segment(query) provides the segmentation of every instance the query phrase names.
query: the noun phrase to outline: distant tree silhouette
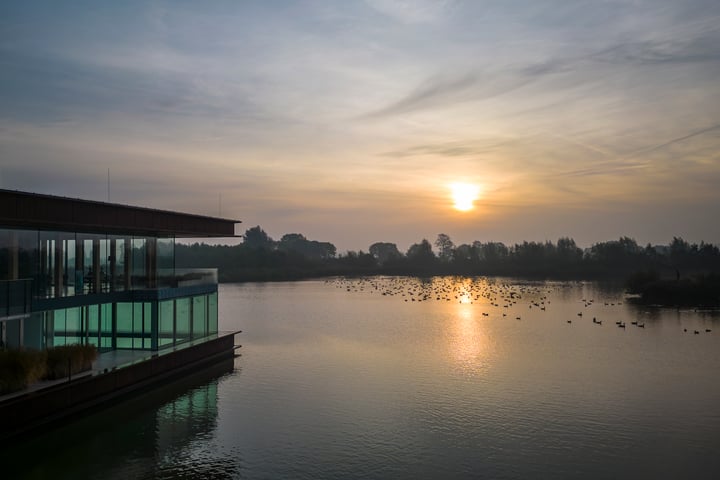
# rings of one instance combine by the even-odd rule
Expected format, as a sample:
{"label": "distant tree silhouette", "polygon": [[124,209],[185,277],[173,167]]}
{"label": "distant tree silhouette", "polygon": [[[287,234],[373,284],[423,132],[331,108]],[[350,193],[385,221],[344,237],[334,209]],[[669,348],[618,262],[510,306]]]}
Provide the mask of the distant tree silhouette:
{"label": "distant tree silhouette", "polygon": [[439,249],[439,257],[441,261],[445,262],[449,262],[452,260],[454,248],[454,244],[448,235],[443,233],[439,233],[435,242],[435,246]]}
{"label": "distant tree silhouette", "polygon": [[[441,256],[436,257],[431,243],[426,239],[410,246],[404,256],[393,242],[377,242],[371,245],[368,253],[351,251],[337,257],[334,244],[306,239],[301,233],[288,233],[275,242],[258,225],[247,230],[242,244],[234,246],[197,244],[189,245],[175,244],[176,267],[218,267],[220,281],[269,280],[283,280],[332,275],[372,275],[377,274],[400,275],[501,275],[540,278],[601,278],[630,279],[629,285],[640,289],[658,282],[680,282],[689,292],[693,288],[712,289],[716,282],[706,280],[696,282],[691,278],[720,272],[720,248],[709,243],[691,244],[677,236],[667,245],[648,245],[641,247],[630,236],[594,244],[583,252],[570,237],[560,237],[556,243],[526,241],[509,247],[500,242],[475,242],[455,246],[448,235],[440,233],[435,243]],[[0,261],[9,259],[7,249],[0,244]],[[36,255],[31,252],[20,252],[20,255]],[[688,293],[683,293],[686,298],[696,298]]]}
{"label": "distant tree silhouette", "polygon": [[453,252],[453,259],[455,263],[462,264],[476,264],[478,259],[478,253],[476,248],[474,245],[464,244],[456,246]]}
{"label": "distant tree silhouette", "polygon": [[431,244],[427,239],[423,239],[420,243],[414,244],[410,246],[407,252],[406,257],[409,264],[421,267],[427,267],[433,265],[436,259],[435,254],[433,253]]}
{"label": "distant tree silhouette", "polygon": [[573,239],[568,237],[561,237],[557,242],[557,247],[556,249],[559,260],[567,264],[581,261],[583,256],[583,251],[578,247]]}
{"label": "distant tree silhouette", "polygon": [[244,236],[243,245],[253,248],[268,248],[268,249],[273,247],[274,242],[259,225],[246,230]]}
{"label": "distant tree silhouette", "polygon": [[295,252],[304,256],[310,259],[327,259],[335,257],[336,253],[336,247],[332,244],[328,242],[321,242],[308,240],[304,235],[297,233],[284,234],[278,245],[278,249],[282,251],[291,252]]}
{"label": "distant tree silhouette", "polygon": [[376,257],[369,253],[366,253],[362,251],[357,252],[353,251],[348,251],[345,255],[341,255],[337,258],[337,262],[342,265],[352,267],[356,269],[365,270],[371,269],[377,267],[377,261]]}
{"label": "distant tree silhouette", "polygon": [[472,244],[477,253],[479,260],[492,264],[497,264],[503,261],[509,257],[509,250],[507,246],[500,242],[493,242],[481,243],[476,241]]}
{"label": "distant tree silhouette", "polygon": [[395,243],[383,242],[377,242],[369,246],[369,252],[376,260],[379,265],[381,265],[391,260],[396,260],[401,258],[402,256]]}

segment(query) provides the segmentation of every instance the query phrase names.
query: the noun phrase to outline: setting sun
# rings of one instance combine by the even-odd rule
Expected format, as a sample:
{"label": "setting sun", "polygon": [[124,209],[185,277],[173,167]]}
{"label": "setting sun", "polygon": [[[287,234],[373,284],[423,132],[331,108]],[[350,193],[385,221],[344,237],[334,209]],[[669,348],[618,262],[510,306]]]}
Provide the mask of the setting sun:
{"label": "setting sun", "polygon": [[464,183],[454,183],[450,185],[451,193],[454,204],[454,208],[460,211],[468,211],[474,208],[473,202],[478,198],[481,189],[476,185]]}

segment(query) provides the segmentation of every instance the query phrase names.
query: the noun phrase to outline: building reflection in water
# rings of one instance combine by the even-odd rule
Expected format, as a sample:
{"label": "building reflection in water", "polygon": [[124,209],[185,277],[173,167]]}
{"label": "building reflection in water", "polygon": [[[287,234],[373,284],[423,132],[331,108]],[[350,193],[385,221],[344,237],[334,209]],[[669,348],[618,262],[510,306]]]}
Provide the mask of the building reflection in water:
{"label": "building reflection in water", "polygon": [[215,452],[204,457],[192,448],[193,441],[212,439],[217,428],[218,406],[218,387],[222,377],[234,373],[234,362],[230,359],[197,373],[155,389],[61,427],[55,428],[3,448],[0,454],[0,463],[9,478],[52,478],[56,472],[65,472],[69,478],[224,478],[235,475],[239,470],[239,457],[223,459]]}

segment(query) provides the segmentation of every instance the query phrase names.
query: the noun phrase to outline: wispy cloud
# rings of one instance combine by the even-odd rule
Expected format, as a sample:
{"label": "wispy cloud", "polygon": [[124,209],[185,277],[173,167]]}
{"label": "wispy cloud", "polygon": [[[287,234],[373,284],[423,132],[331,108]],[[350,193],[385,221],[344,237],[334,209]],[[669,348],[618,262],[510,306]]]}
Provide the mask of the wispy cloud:
{"label": "wispy cloud", "polygon": [[[467,72],[454,75],[448,74],[429,78],[405,97],[391,104],[381,108],[364,116],[366,118],[374,118],[392,116],[432,108],[444,108],[465,101],[479,101],[505,94],[522,87],[532,81],[532,76],[507,74]],[[543,67],[537,70],[536,74],[543,74]]]}
{"label": "wispy cloud", "polygon": [[475,156],[499,150],[502,147],[514,141],[514,139],[490,139],[484,142],[475,141],[457,142],[449,142],[443,143],[418,145],[396,150],[385,152],[381,155],[389,157],[402,158],[421,156],[427,155],[443,157],[462,157]]}
{"label": "wispy cloud", "polygon": [[[697,37],[678,39],[674,38],[658,40],[651,40],[619,43],[589,56],[589,59],[599,62],[615,63],[625,65],[629,64],[644,65],[704,63],[720,63],[720,52],[716,47],[720,39],[720,26],[716,31],[704,32],[702,36]],[[716,20],[720,23],[720,17]]]}
{"label": "wispy cloud", "polygon": [[[557,227],[576,228],[558,211],[623,209],[629,219],[641,218],[637,204],[668,211],[680,195],[673,182],[687,186],[682,201],[701,206],[706,225],[720,214],[720,194],[713,182],[720,174],[716,153],[720,148],[720,6],[716,0],[575,0],[514,0],[481,2],[418,0],[371,0],[337,3],[328,0],[188,3],[131,1],[99,4],[5,2],[0,20],[0,149],[3,183],[60,194],[99,197],[108,162],[128,198],[163,207],[213,209],[219,189],[232,214],[278,230],[331,231],[340,247],[363,248],[363,236],[407,243],[444,228],[449,220],[443,183],[461,176],[485,183],[484,206],[471,221],[452,218],[457,229],[522,233],[543,213],[556,219]],[[347,210],[364,222],[349,234]],[[586,224],[601,233],[611,217]]]}
{"label": "wispy cloud", "polygon": [[[710,127],[704,128],[669,140],[655,145],[651,145],[634,151],[628,154],[610,161],[596,163],[587,168],[568,171],[560,173],[559,176],[564,177],[582,177],[603,175],[606,176],[612,176],[616,174],[645,168],[652,165],[652,160],[650,154],[664,149],[671,146],[708,133],[720,130],[720,125],[715,125]],[[685,167],[679,166],[681,172]]]}
{"label": "wispy cloud", "polygon": [[456,2],[455,0],[365,0],[369,6],[381,13],[404,23],[425,23],[440,20]]}
{"label": "wispy cloud", "polygon": [[650,146],[633,152],[625,158],[634,158],[642,155],[646,155],[684,141],[689,139],[715,131],[720,130],[720,125],[716,125],[698,130],[672,139],[659,144]]}

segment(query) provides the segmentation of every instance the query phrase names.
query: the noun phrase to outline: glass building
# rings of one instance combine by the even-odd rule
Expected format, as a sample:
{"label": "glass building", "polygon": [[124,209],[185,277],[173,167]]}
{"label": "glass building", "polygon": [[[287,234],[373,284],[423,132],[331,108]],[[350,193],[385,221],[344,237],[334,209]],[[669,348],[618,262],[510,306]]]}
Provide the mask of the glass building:
{"label": "glass building", "polygon": [[206,237],[232,237],[237,221],[182,213],[5,190],[0,190],[0,346],[41,348],[69,344],[93,344],[101,351],[121,349],[158,350],[218,335],[217,271],[213,269],[180,269],[175,266],[175,243],[177,238]]}

